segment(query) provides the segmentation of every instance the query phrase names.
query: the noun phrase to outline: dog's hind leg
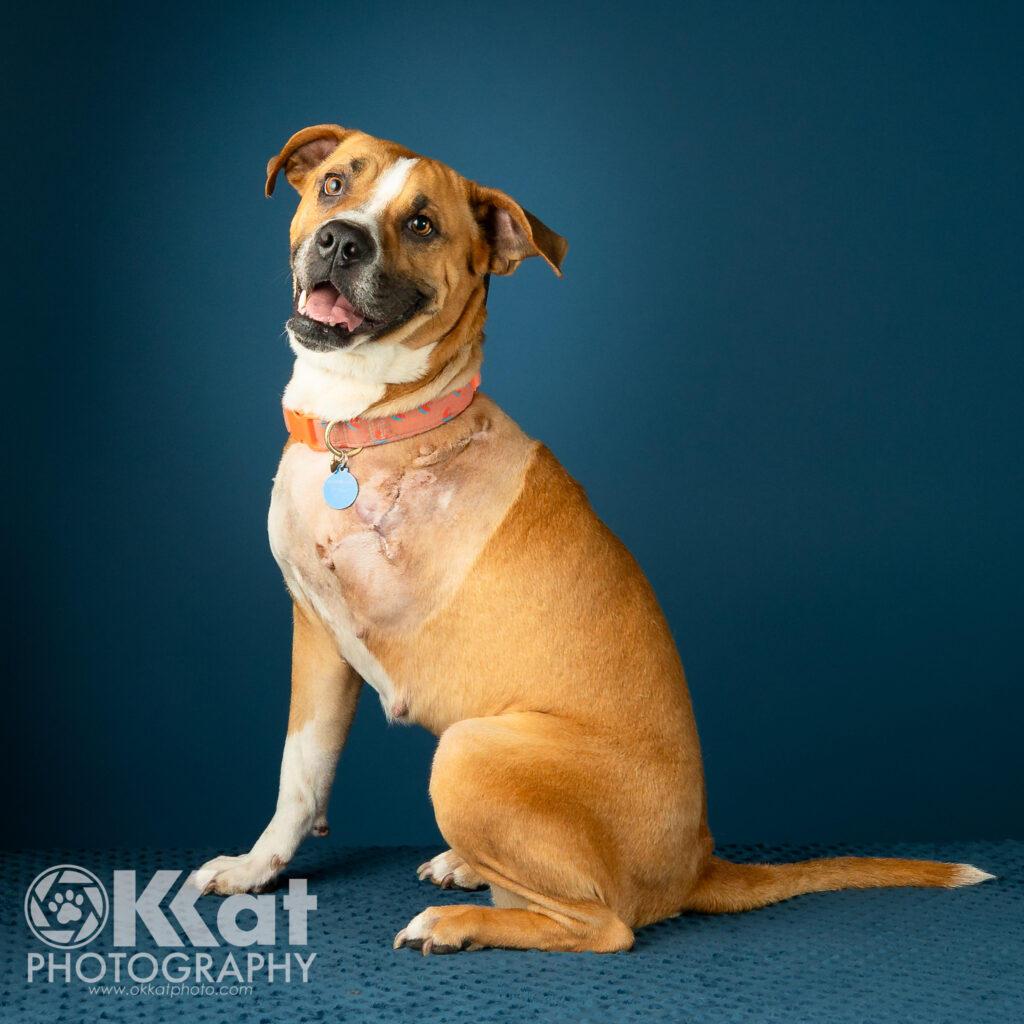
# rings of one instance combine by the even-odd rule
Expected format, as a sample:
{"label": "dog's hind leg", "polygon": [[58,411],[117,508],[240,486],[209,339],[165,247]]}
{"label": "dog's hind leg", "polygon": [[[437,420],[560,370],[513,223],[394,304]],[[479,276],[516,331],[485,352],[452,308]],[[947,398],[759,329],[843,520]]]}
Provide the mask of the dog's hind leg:
{"label": "dog's hind leg", "polygon": [[452,888],[471,891],[487,887],[487,883],[465,863],[462,857],[450,849],[421,864],[416,870],[420,881],[428,880],[442,888]]}
{"label": "dog's hind leg", "polygon": [[491,947],[571,952],[616,952],[630,949],[633,944],[633,932],[609,910],[598,905],[562,905],[552,902],[543,910],[455,905],[429,907],[414,918],[395,938],[394,948],[406,946],[428,953],[447,953]]}
{"label": "dog's hind leg", "polygon": [[249,852],[240,856],[220,856],[204,864],[193,876],[193,883],[205,892],[224,894],[265,889],[291,858],[307,834],[327,835],[326,810],[338,760],[353,720],[362,680],[340,656],[334,640],[310,613],[295,604],[294,619],[291,702],[287,735],[281,766],[278,802],[273,818]]}
{"label": "dog's hind leg", "polygon": [[614,910],[610,894],[614,882],[617,853],[603,845],[604,830],[595,809],[593,771],[603,763],[600,744],[589,745],[581,730],[552,716],[526,712],[460,721],[442,733],[434,761],[430,789],[440,830],[458,858],[492,887],[496,907],[454,905],[427,908],[396,936],[395,946],[410,946],[435,953],[485,947],[610,952],[631,948],[634,933]]}

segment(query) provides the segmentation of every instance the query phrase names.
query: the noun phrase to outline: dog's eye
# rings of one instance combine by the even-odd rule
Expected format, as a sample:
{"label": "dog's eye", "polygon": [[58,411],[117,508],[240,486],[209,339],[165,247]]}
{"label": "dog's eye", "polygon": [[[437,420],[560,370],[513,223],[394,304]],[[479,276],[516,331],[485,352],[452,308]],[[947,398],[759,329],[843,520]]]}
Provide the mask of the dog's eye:
{"label": "dog's eye", "polygon": [[343,179],[338,175],[328,175],[324,182],[323,189],[325,194],[335,196],[341,193],[344,185]]}
{"label": "dog's eye", "polygon": [[419,236],[424,237],[429,235],[433,232],[434,227],[430,219],[422,214],[418,214],[410,219],[407,225],[412,232]]}

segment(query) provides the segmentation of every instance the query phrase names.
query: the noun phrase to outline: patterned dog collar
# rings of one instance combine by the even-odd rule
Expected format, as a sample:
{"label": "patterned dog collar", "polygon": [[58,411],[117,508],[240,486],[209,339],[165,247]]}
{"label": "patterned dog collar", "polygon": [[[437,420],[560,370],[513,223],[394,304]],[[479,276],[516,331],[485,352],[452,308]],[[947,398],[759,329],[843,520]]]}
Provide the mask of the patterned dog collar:
{"label": "patterned dog collar", "polygon": [[312,449],[321,451],[353,449],[391,442],[424,433],[457,416],[469,406],[482,380],[479,373],[466,385],[404,413],[378,418],[328,421],[321,418],[307,415],[283,406],[285,424],[292,439]]}

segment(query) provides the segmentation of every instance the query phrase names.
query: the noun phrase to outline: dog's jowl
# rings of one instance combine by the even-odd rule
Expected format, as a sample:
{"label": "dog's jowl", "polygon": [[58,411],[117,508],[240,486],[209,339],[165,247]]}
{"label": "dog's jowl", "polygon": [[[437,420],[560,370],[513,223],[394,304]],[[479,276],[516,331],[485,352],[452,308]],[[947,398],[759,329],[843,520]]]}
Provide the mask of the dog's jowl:
{"label": "dog's jowl", "polygon": [[635,928],[684,911],[740,911],[810,891],[871,886],[959,886],[992,877],[969,865],[887,859],[843,858],[784,865],[735,865],[716,858],[707,825],[700,750],[682,665],[652,590],[631,555],[594,514],[583,491],[543,444],[526,436],[479,388],[488,281],[539,255],[559,275],[568,243],[505,193],[465,179],[445,165],[357,131],[321,124],[295,134],[268,166],[268,196],[281,170],[300,196],[290,236],[293,307],[286,329],[296,360],[283,400],[290,437],[276,475],[269,517],[270,543],[293,600],[294,634],[291,706],[275,815],[247,854],[215,858],[194,875],[206,892],[232,893],[263,888],[286,866],[307,834],[326,835],[328,795],[364,681],[375,688],[389,720],[421,724],[439,737],[429,785],[438,825],[450,848],[419,868],[420,877],[445,887],[490,888],[494,904],[428,907],[399,931],[394,944],[436,953],[490,946],[575,951],[628,950]]}

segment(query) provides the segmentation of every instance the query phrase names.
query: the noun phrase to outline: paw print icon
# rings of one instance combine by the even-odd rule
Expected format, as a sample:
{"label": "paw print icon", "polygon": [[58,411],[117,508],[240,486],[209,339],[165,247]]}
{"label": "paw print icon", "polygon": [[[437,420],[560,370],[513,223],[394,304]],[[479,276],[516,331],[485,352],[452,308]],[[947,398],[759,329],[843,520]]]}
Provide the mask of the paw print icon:
{"label": "paw print icon", "polygon": [[103,930],[109,911],[109,898],[103,885],[93,872],[75,865],[57,865],[39,874],[28,888],[25,900],[25,917],[34,935],[48,945],[62,949],[78,948],[93,940]]}
{"label": "paw print icon", "polygon": [[69,888],[63,895],[58,892],[47,904],[47,909],[52,913],[56,913],[58,924],[65,924],[81,920],[82,916],[81,907],[84,901],[83,893],[76,893]]}

